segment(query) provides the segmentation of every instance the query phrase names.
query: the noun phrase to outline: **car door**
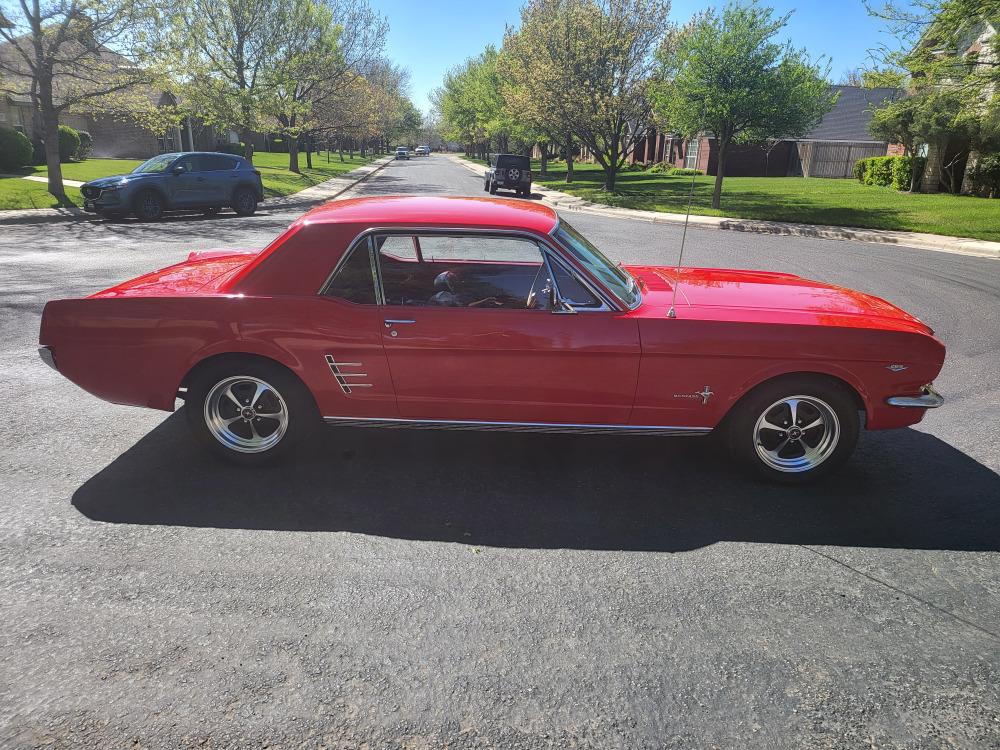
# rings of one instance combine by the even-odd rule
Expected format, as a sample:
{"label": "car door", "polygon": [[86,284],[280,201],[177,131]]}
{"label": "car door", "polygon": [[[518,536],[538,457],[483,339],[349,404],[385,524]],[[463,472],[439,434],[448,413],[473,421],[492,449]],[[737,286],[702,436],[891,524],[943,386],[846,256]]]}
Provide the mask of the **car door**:
{"label": "car door", "polygon": [[637,322],[624,314],[604,308],[566,315],[549,308],[547,290],[552,287],[550,266],[538,241],[515,235],[451,232],[377,234],[375,239],[384,306],[382,337],[401,417],[422,420],[582,424],[627,424],[637,381],[640,350]]}
{"label": "car door", "polygon": [[205,191],[205,177],[202,170],[201,157],[196,154],[188,154],[178,159],[171,168],[171,174],[167,180],[169,199],[172,206],[180,208],[201,205],[201,201]]}
{"label": "car door", "polygon": [[202,187],[199,199],[203,205],[221,206],[230,204],[238,178],[236,158],[220,154],[218,155],[204,155],[200,157],[204,180],[200,181]]}

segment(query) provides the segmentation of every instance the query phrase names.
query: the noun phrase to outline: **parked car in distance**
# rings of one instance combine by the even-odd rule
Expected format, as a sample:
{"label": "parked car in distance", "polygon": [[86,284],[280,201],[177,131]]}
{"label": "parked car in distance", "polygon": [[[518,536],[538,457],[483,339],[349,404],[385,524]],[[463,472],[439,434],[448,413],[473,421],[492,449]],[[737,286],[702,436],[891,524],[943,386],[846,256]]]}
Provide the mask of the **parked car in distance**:
{"label": "parked car in distance", "polygon": [[485,175],[484,190],[494,195],[498,189],[511,190],[523,197],[530,195],[532,177],[530,167],[530,158],[521,155],[507,154],[499,154],[487,157],[489,168]]}
{"label": "parked car in distance", "polygon": [[418,146],[415,150],[415,154],[418,156],[429,156],[430,151],[429,147],[425,146]]}
{"label": "parked car in distance", "polygon": [[183,152],[161,154],[146,161],[127,174],[104,177],[85,183],[80,189],[84,199],[84,210],[112,219],[132,214],[145,221],[157,220],[167,211],[203,209],[207,213],[217,213],[228,205],[240,216],[252,215],[264,197],[260,172],[242,157],[218,152]]}
{"label": "parked car in distance", "polygon": [[400,146],[396,148],[395,153],[395,159],[404,159],[408,160],[410,157],[410,153],[408,148]]}
{"label": "parked car in distance", "polygon": [[[943,401],[930,386],[943,364],[946,349],[925,324],[881,298],[782,272],[616,265],[549,207],[512,200],[448,197],[371,197],[329,203],[308,212],[265,249],[193,252],[185,261],[82,298],[51,301],[43,309],[38,350],[44,361],[85,390],[108,401],[172,411],[179,396],[196,439],[219,455],[249,465],[288,455],[323,420],[329,425],[683,436],[720,432],[734,457],[761,477],[791,484],[820,476],[843,464],[855,448],[860,426],[873,430],[911,426]],[[908,467],[882,466],[889,473]]]}

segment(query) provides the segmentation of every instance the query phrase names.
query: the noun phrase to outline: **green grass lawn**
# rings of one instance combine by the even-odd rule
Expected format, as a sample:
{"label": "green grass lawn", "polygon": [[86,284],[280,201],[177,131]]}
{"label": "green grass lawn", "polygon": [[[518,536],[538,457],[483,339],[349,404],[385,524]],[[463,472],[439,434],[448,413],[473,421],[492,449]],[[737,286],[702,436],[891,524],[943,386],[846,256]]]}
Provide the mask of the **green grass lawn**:
{"label": "green grass lawn", "polygon": [[[865,186],[851,179],[727,177],[724,181],[721,210],[712,210],[711,204],[714,176],[696,177],[692,213],[705,215],[921,232],[1000,241],[1000,200],[945,194],[910,194],[892,189]],[[618,175],[618,189],[614,194],[603,191],[603,171],[595,164],[575,164],[575,182],[566,185],[564,162],[549,162],[549,177],[542,179],[538,162],[533,162],[532,168],[536,183],[607,205],[664,212],[681,213],[686,212],[691,178],[644,172],[623,172]]]}
{"label": "green grass lawn", "polygon": [[[330,153],[328,164],[326,152],[313,154],[313,169],[306,169],[305,154],[300,154],[301,175],[288,170],[288,154],[259,152],[254,155],[254,165],[260,171],[266,197],[285,196],[315,185],[371,162],[375,157],[345,156],[342,163],[336,153]],[[0,209],[24,209],[57,207],[57,202],[47,192],[45,183],[22,179],[18,177],[0,177]],[[112,159],[89,159],[82,162],[71,162],[62,164],[63,178],[85,182],[96,178],[129,172],[140,164],[142,160]],[[83,202],[79,192],[76,188],[66,188],[67,195],[77,206]],[[46,166],[36,166],[25,169],[22,174],[48,175]]]}

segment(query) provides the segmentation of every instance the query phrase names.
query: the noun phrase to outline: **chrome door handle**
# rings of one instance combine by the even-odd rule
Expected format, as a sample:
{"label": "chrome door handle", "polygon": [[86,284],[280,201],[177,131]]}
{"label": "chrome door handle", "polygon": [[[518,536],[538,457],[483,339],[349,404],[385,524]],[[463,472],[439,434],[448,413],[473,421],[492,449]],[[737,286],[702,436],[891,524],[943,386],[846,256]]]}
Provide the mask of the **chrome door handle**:
{"label": "chrome door handle", "polygon": [[417,321],[410,319],[385,319],[384,324],[386,328],[391,328],[395,324],[413,324]]}

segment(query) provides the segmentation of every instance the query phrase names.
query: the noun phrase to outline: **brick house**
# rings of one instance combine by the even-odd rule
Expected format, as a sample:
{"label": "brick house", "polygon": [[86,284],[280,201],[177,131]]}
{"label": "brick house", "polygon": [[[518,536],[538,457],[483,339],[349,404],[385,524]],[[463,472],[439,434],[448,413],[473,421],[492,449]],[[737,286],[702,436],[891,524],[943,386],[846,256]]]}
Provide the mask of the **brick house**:
{"label": "brick house", "polygon": [[[873,140],[868,130],[872,109],[891,99],[902,96],[902,91],[892,88],[865,88],[839,85],[831,87],[840,95],[833,108],[814,129],[801,138],[772,140],[765,144],[740,144],[731,146],[727,155],[726,176],[767,176],[774,177],[795,176],[840,178],[851,177],[854,163],[859,159],[874,156],[883,156],[899,150],[884,141]],[[652,129],[628,157],[631,163],[649,164],[663,162],[678,167],[695,168],[713,176],[717,171],[717,141],[708,133],[689,139]]]}

